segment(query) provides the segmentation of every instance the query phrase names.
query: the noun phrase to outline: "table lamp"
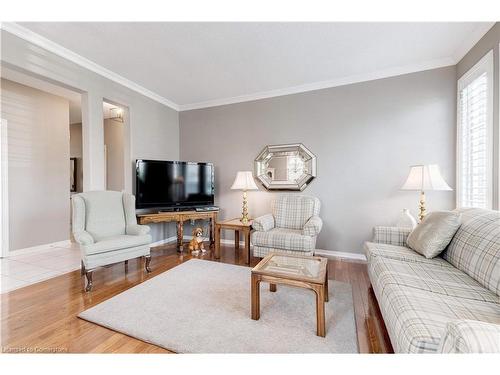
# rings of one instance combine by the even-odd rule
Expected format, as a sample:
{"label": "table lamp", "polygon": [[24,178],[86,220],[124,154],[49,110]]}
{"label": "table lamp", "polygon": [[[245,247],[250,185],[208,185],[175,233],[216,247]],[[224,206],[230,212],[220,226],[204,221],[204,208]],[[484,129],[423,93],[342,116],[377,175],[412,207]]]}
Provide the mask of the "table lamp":
{"label": "table lamp", "polygon": [[239,220],[244,224],[248,224],[249,220],[248,215],[247,194],[247,190],[259,190],[255,182],[251,171],[238,171],[233,184],[231,187],[232,190],[243,190],[243,203],[242,218]]}
{"label": "table lamp", "polygon": [[425,191],[438,190],[451,191],[452,189],[446,182],[442,176],[438,165],[434,164],[430,165],[418,165],[410,166],[410,171],[407,180],[400,190],[407,190],[420,191],[419,212],[419,221],[423,220],[426,214],[425,201]]}

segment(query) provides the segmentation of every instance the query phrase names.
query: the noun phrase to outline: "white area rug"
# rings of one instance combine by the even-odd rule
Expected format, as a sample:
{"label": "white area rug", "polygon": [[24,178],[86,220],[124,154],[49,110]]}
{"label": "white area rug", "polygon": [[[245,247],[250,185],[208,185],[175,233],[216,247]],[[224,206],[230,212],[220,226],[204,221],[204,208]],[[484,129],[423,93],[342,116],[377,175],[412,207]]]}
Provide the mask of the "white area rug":
{"label": "white area rug", "polygon": [[193,259],[155,277],[81,313],[79,317],[139,339],[179,353],[354,353],[358,351],[357,344],[351,288],[349,284],[330,280],[330,302],[326,303],[326,338],[316,336],[315,296],[313,291],[279,285],[276,293],[271,293],[267,283],[261,283],[261,320],[255,321],[250,318],[250,268],[202,260]]}

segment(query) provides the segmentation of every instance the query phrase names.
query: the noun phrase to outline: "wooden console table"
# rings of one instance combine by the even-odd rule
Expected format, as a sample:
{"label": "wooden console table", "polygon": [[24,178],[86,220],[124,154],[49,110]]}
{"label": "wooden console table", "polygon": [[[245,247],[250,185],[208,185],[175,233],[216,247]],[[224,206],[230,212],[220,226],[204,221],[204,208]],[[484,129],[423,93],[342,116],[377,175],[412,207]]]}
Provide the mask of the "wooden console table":
{"label": "wooden console table", "polygon": [[137,215],[139,225],[145,224],[169,222],[177,222],[177,243],[178,251],[183,252],[183,225],[185,221],[209,219],[210,221],[209,230],[210,246],[214,245],[214,238],[215,224],[217,220],[218,211],[179,211],[175,212],[162,212],[158,213]]}

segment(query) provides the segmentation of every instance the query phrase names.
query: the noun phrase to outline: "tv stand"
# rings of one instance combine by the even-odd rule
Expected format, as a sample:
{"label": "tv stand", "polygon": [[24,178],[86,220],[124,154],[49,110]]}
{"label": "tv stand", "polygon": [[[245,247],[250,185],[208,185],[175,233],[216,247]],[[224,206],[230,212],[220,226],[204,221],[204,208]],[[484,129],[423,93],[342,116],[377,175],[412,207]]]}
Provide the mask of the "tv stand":
{"label": "tv stand", "polygon": [[141,214],[137,215],[138,223],[141,224],[145,224],[169,222],[177,222],[177,247],[179,252],[183,252],[183,225],[185,221],[206,219],[210,220],[209,231],[209,236],[210,246],[215,245],[215,224],[217,220],[218,209],[199,211],[193,209],[188,211],[162,211],[157,213],[145,214]]}

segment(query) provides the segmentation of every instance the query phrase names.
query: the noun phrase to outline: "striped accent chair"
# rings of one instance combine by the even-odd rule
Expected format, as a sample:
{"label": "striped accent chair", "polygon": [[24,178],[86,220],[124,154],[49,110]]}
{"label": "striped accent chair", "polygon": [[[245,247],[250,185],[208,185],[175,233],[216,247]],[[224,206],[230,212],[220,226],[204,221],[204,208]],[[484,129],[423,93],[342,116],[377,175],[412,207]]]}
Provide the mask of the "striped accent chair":
{"label": "striped accent chair", "polygon": [[435,258],[428,259],[406,246],[406,239],[411,231],[403,228],[375,227],[373,242],[365,242],[365,250],[368,262],[368,273],[384,319],[394,350],[398,353],[455,353],[500,352],[500,212],[481,209],[460,209],[462,216],[462,224],[443,253]]}
{"label": "striped accent chair", "polygon": [[252,224],[254,231],[251,236],[251,242],[253,246],[253,255],[260,258],[265,257],[268,253],[273,252],[308,255],[313,255],[316,243],[316,239],[322,228],[322,221],[319,216],[320,208],[320,202],[318,198],[302,195],[288,194],[279,195],[273,202],[272,207],[272,213],[264,215],[255,219]]}

